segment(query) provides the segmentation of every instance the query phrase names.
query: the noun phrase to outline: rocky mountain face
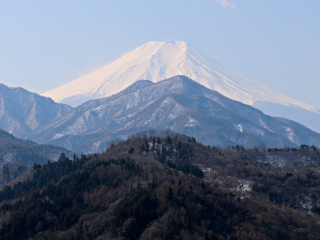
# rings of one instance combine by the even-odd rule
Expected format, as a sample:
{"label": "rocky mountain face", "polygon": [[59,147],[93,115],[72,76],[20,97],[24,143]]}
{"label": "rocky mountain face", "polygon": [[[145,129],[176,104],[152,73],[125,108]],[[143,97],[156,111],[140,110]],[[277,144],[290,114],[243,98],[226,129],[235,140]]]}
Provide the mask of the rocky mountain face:
{"label": "rocky mountain face", "polygon": [[1,128],[18,137],[24,138],[29,136],[33,132],[38,130],[42,127],[70,111],[73,108],[64,104],[57,104],[52,99],[38,95],[38,94],[29,92],[22,88],[10,88],[0,83],[0,128]]}
{"label": "rocky mountain face", "polygon": [[295,146],[303,144],[320,146],[320,135],[300,124],[286,119],[271,117],[252,107],[230,99],[215,91],[211,90],[184,76],[177,76],[172,78],[155,83],[148,81],[138,81],[123,91],[110,97],[89,101],[72,110],[39,130],[33,137],[34,140],[60,146],[80,152],[90,152],[103,151],[106,147],[108,141],[118,138],[123,138],[142,130],[153,129],[162,130],[169,129],[192,136],[202,143],[217,146],[239,145],[246,146],[256,146],[264,144],[269,147]]}
{"label": "rocky mountain face", "polygon": [[97,99],[113,95],[123,90],[138,80],[149,80],[155,83],[177,75],[183,75],[188,77],[208,88],[217,91],[223,95],[234,100],[253,106],[261,110],[266,114],[273,116],[288,118],[301,123],[314,130],[320,132],[320,108],[299,101],[275,91],[236,72],[220,64],[197,50],[183,41],[151,41],[137,48],[111,63],[87,75],[45,93],[43,95],[51,98],[58,102],[66,103],[71,105],[76,106],[92,99]]}

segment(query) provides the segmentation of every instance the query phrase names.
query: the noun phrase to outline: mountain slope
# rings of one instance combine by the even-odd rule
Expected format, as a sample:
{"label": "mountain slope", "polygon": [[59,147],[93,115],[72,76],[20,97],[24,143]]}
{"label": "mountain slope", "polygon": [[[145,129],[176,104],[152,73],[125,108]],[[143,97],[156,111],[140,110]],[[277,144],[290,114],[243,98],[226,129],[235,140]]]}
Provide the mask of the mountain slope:
{"label": "mountain slope", "polygon": [[[300,166],[283,169],[276,169],[269,165],[231,155],[227,151],[198,144],[195,139],[170,132],[169,134],[159,133],[155,135],[140,133],[124,142],[111,147],[102,154],[95,154],[72,161],[65,157],[53,163],[47,164],[34,170],[28,180],[14,186],[6,186],[0,193],[0,239],[44,239],[48,240],[71,239],[157,239],[162,240],[185,239],[201,240],[208,239],[262,239],[316,239],[319,234],[319,208],[317,204],[319,200],[320,173],[314,168]],[[205,168],[206,181],[190,174],[192,169],[202,173],[198,166]]]}
{"label": "mountain slope", "polygon": [[125,137],[142,130],[151,129],[169,129],[195,137],[202,143],[219,146],[237,145],[250,146],[265,144],[272,147],[295,146],[304,144],[320,146],[320,135],[298,123],[285,119],[271,117],[252,107],[225,97],[219,93],[206,88],[184,76],[177,76],[172,78],[155,83],[148,81],[138,81],[123,91],[110,97],[86,102],[37,132],[33,138],[37,141],[58,145],[75,151],[92,152],[104,150],[107,142],[118,137]]}
{"label": "mountain slope", "polygon": [[10,88],[0,83],[0,128],[22,138],[28,137],[31,133],[39,129],[43,126],[65,114],[73,108],[64,104],[57,104],[52,99],[38,95],[39,94],[32,93],[22,88]]}
{"label": "mountain slope", "polygon": [[53,161],[57,160],[61,153],[63,153],[69,156],[72,155],[72,152],[63,148],[55,146],[49,145],[41,145],[29,140],[23,140],[15,137],[11,134],[0,129],[0,166],[6,163],[16,163],[33,165],[34,163],[41,164],[47,163],[49,161]]}
{"label": "mountain slope", "polygon": [[206,87],[211,89],[217,91],[227,97],[255,107],[270,115],[275,116],[288,118],[299,122],[319,132],[320,132],[320,108],[307,104],[284,95],[243,76],[230,69],[225,67],[208,57],[202,54],[194,48],[182,41],[165,41],[161,42],[151,41],[122,56],[117,60],[94,72],[45,93],[42,95],[50,97],[56,101],[70,104],[76,106],[88,100],[110,96],[126,88],[138,80],[149,80],[156,82],[178,75],[184,75],[192,79]]}

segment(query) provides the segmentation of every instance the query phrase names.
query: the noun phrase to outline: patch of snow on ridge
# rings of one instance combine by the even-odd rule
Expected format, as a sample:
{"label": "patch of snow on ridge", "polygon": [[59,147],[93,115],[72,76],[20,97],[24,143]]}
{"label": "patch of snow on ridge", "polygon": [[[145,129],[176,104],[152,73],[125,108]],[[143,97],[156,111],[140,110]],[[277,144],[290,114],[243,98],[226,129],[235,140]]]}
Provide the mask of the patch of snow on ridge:
{"label": "patch of snow on ridge", "polygon": [[196,120],[190,117],[189,116],[189,120],[185,126],[186,127],[194,127],[199,126],[199,122]]}
{"label": "patch of snow on ridge", "polygon": [[289,140],[293,142],[294,142],[294,139],[295,135],[292,129],[290,128],[286,128],[286,129],[288,136]]}
{"label": "patch of snow on ridge", "polygon": [[234,128],[239,131],[242,132],[243,132],[243,128],[241,124],[234,124]]}
{"label": "patch of snow on ridge", "polygon": [[57,139],[63,137],[65,134],[58,133],[54,135],[53,139]]}

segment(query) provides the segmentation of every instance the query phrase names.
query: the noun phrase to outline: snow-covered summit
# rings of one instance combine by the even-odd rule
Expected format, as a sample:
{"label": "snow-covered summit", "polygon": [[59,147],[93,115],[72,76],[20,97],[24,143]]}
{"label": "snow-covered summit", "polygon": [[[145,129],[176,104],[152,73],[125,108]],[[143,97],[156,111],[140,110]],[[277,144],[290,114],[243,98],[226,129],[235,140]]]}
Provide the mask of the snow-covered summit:
{"label": "snow-covered summit", "polygon": [[[45,93],[43,95],[51,98],[58,102],[62,102],[75,106],[91,99],[96,99],[109,96],[119,92],[132,84],[138,80],[149,80],[156,82],[178,75],[184,75],[209,88],[215,90],[229,98],[251,105],[260,109],[266,113],[275,116],[286,117],[304,124],[316,130],[320,131],[320,126],[315,126],[320,118],[320,108],[299,101],[275,91],[240,74],[228,68],[223,66],[209,57],[203,54],[183,41],[151,41],[125,54],[115,61],[89,74]],[[306,110],[310,123],[301,118]],[[298,110],[297,114],[292,110]]]}

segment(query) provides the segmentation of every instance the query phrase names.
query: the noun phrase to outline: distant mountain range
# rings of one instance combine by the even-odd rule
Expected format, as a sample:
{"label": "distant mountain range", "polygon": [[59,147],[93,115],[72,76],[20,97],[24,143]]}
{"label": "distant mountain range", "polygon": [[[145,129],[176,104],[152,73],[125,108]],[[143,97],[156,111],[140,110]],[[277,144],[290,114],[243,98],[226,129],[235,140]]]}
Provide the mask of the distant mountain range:
{"label": "distant mountain range", "polygon": [[130,135],[140,131],[150,129],[161,130],[170,129],[188,135],[193,136],[202,143],[217,146],[241,145],[247,147],[265,145],[269,147],[280,147],[289,146],[296,147],[302,144],[320,146],[320,134],[319,134],[296,122],[287,119],[268,116],[261,111],[237,101],[232,100],[215,91],[209,89],[185,76],[178,76],[155,83],[147,80],[137,81],[122,91],[109,97],[89,101],[75,108],[62,104],[56,103],[49,98],[37,95],[20,88],[10,88],[0,84],[0,128],[24,139],[30,139],[38,143],[56,145],[80,153],[91,153],[104,151],[111,140],[124,139]]}
{"label": "distant mountain range", "polygon": [[271,147],[296,146],[303,144],[320,146],[320,135],[300,124],[287,119],[271,117],[252,107],[230,99],[213,90],[208,89],[196,82],[184,76],[177,76],[172,78],[154,83],[150,81],[138,81],[121,92],[110,97],[89,101],[71,110],[66,114],[56,119],[33,134],[32,139],[38,142],[56,145],[78,152],[90,152],[103,151],[109,141],[118,138],[124,138],[142,130],[153,129],[160,130],[169,129],[192,136],[202,143],[217,146],[239,145],[246,146],[256,146],[264,144]]}
{"label": "distant mountain range", "polygon": [[235,71],[223,66],[210,58],[201,53],[194,48],[182,41],[151,41],[125,54],[117,60],[101,68],[94,72],[45,93],[43,95],[51,98],[56,101],[77,106],[89,100],[107,97],[117,93],[123,90],[139,80],[149,80],[155,83],[177,75],[183,75],[188,77],[208,88],[217,91],[227,97],[252,106],[261,110],[266,114],[273,116],[288,118],[301,123],[314,130],[320,132],[320,108],[307,104],[284,95],[243,76]]}
{"label": "distant mountain range", "polygon": [[10,88],[0,83],[0,128],[11,133],[18,137],[23,138],[27,137],[45,125],[60,117],[70,111],[73,108],[64,104],[57,104],[52,99],[38,95],[38,94],[29,92],[22,88]]}

